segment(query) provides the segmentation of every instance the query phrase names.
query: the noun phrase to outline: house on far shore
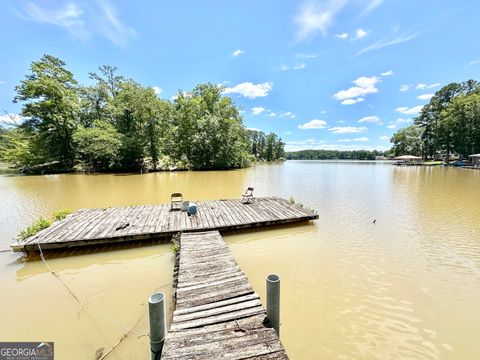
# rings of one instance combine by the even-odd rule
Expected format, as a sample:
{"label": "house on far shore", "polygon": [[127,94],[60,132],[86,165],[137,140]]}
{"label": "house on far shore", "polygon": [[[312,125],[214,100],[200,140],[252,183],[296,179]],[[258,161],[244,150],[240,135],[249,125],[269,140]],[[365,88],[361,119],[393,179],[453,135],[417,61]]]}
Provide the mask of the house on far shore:
{"label": "house on far shore", "polygon": [[[439,161],[447,162],[447,154],[443,152],[437,152],[434,157],[434,160]],[[460,159],[460,155],[456,154],[450,154],[448,157],[448,162],[452,162],[459,161]]]}
{"label": "house on far shore", "polygon": [[396,165],[418,165],[422,163],[422,158],[417,156],[411,155],[404,155],[400,156],[393,158],[395,166]]}
{"label": "house on far shore", "polygon": [[469,155],[469,158],[473,166],[480,167],[480,152],[479,154],[475,154]]}

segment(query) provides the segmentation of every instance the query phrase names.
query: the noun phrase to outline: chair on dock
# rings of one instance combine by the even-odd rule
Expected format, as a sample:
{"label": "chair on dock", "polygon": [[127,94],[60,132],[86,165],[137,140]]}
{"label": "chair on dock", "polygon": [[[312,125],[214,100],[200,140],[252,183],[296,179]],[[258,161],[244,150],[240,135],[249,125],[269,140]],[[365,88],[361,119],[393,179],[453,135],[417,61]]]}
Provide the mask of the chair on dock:
{"label": "chair on dock", "polygon": [[252,187],[248,187],[245,193],[245,194],[242,195],[242,199],[241,202],[245,204],[250,204],[254,202],[253,192],[254,188]]}
{"label": "chair on dock", "polygon": [[182,193],[172,193],[171,196],[171,206],[170,211],[177,210],[181,210],[182,208],[183,197]]}

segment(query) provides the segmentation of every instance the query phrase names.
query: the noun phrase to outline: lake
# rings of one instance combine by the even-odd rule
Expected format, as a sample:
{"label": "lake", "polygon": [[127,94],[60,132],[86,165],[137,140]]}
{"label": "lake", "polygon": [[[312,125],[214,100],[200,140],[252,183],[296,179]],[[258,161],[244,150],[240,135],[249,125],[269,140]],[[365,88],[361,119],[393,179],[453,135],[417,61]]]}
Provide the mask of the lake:
{"label": "lake", "polygon": [[[255,187],[255,195],[291,197],[318,212],[319,220],[314,223],[224,236],[235,258],[248,277],[255,291],[264,299],[265,275],[278,272],[282,282],[281,307],[281,338],[291,359],[480,359],[480,220],[480,171],[438,167],[396,167],[387,162],[290,161],[275,164],[261,164],[247,169],[227,171],[154,173],[150,174],[16,176],[9,173],[0,176],[0,249],[6,249],[18,232],[37,218],[66,207],[71,209],[168,202],[171,192],[182,192],[187,199],[198,200],[239,197],[249,185]],[[147,299],[153,291],[164,291],[170,301],[174,257],[169,245],[148,245],[131,247],[97,253],[77,252],[70,256],[47,259],[49,265],[81,300],[80,306],[60,281],[48,271],[41,261],[22,261],[22,255],[0,251],[0,307],[1,311],[0,340],[5,341],[54,341],[58,359],[94,359],[97,351],[110,349],[124,334],[129,334],[106,359],[149,359]]]}

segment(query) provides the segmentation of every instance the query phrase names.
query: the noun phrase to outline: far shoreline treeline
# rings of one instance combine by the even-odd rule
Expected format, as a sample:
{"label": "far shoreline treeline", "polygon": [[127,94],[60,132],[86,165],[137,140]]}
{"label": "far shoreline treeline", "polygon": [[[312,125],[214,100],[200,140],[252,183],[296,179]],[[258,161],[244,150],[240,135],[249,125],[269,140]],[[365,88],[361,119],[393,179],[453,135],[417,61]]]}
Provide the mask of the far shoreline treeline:
{"label": "far shoreline treeline", "polygon": [[375,150],[371,151],[367,150],[351,150],[347,151],[333,150],[299,150],[301,151],[286,152],[286,160],[375,160],[380,158],[382,159],[387,157],[388,153],[380,151]]}
{"label": "far shoreline treeline", "polygon": [[99,66],[99,73],[89,73],[94,85],[80,85],[61,59],[45,54],[40,60],[32,62],[30,71],[15,89],[17,94],[12,101],[23,104],[21,115],[24,119],[19,125],[13,121],[5,126],[0,125],[0,160],[28,173],[63,172],[102,172],[180,170],[187,169],[202,170],[244,168],[256,161],[273,161],[285,158],[284,143],[276,134],[246,129],[239,110],[230,97],[223,95],[223,88],[215,84],[199,84],[190,92],[179,91],[173,100],[161,99],[152,87],[145,87],[133,80],[118,75],[114,66]]}

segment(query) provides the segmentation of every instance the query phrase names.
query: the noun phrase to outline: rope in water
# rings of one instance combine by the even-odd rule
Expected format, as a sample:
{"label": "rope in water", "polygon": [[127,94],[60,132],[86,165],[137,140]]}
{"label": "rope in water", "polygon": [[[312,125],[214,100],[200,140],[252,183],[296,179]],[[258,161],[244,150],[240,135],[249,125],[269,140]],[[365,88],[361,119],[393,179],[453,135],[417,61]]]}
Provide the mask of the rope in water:
{"label": "rope in water", "polygon": [[[145,336],[149,336],[149,333],[141,332],[134,330],[144,315],[143,313],[132,328],[126,326],[102,313],[101,313],[86,306],[79,298],[74,292],[65,282],[55,271],[51,269],[45,258],[42,250],[40,244],[37,243],[41,259],[43,263],[51,274],[55,276],[63,285],[67,290],[83,309],[103,318],[108,321],[122,329],[127,331],[113,347],[103,354],[99,360],[105,359],[123,340],[133,333],[138,335],[138,338]],[[163,286],[159,286],[155,291],[161,287]]]}

